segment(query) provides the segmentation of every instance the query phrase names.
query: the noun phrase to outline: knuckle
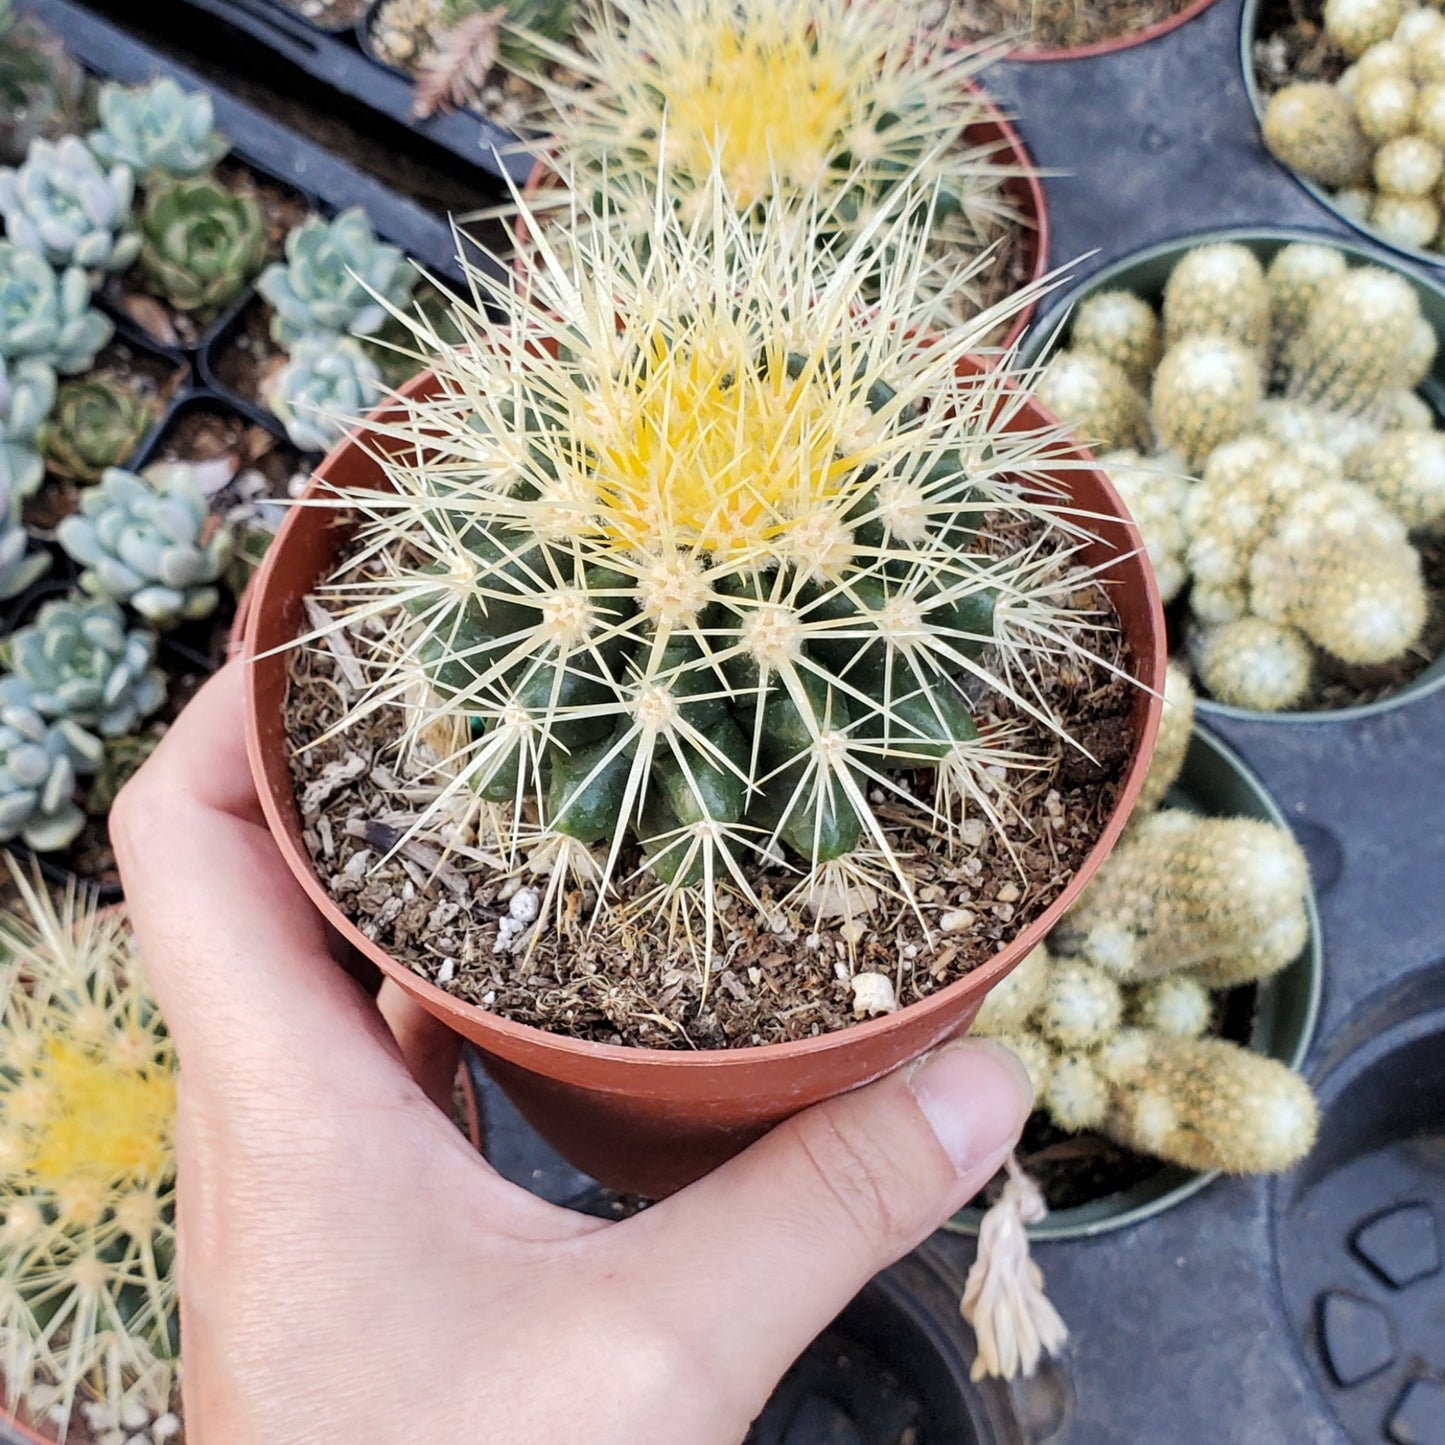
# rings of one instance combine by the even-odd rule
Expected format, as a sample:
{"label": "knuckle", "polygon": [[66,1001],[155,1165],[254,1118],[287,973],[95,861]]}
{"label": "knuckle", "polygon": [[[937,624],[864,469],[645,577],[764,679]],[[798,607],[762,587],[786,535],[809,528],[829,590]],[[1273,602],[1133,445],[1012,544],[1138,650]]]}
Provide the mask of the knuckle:
{"label": "knuckle", "polygon": [[849,1115],[849,1111],[825,1102],[795,1120],[799,1146],[823,1195],[862,1242],[871,1247],[911,1238],[915,1230],[914,1211],[909,1208],[905,1181],[884,1144]]}

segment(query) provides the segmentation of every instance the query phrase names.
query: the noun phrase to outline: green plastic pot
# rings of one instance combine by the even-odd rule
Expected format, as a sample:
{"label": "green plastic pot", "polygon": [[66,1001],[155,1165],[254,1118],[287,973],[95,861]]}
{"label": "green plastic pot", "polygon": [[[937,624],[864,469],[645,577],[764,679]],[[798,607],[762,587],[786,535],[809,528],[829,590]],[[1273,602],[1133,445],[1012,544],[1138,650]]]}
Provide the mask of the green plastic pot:
{"label": "green plastic pot", "polygon": [[[1306,898],[1310,938],[1301,953],[1284,971],[1257,986],[1249,1042],[1251,1048],[1298,1070],[1308,1052],[1317,1022],[1323,982],[1323,952],[1320,920],[1312,889]],[[1259,780],[1229,747],[1196,726],[1180,778],[1166,804],[1207,816],[1256,818],[1288,831],[1284,815]],[[1218,1176],[1218,1172],[1197,1172],[1161,1163],[1155,1172],[1131,1188],[1073,1208],[1056,1211],[1028,1232],[1037,1240],[1058,1240],[1096,1236],[1145,1220],[1190,1199]],[[944,1227],[955,1233],[976,1234],[983,1212],[971,1207],[955,1215]]]}
{"label": "green plastic pot", "polygon": [[1260,130],[1260,145],[1268,156],[1313,198],[1351,228],[1382,246],[1434,268],[1445,266],[1445,254],[1393,241],[1350,215],[1338,205],[1332,193],[1274,157],[1264,142],[1262,128],[1267,99],[1257,81],[1252,51],[1258,36],[1262,0],[1245,0],[1242,13],[1239,50],[1244,84]]}
{"label": "green plastic pot", "polygon": [[[1280,228],[1236,228],[1195,233],[1137,251],[1096,272],[1068,294],[1064,301],[1026,341],[1021,353],[1022,364],[1037,365],[1067,334],[1069,317],[1080,302],[1103,290],[1126,289],[1158,308],[1171,272],[1184,253],[1208,243],[1229,242],[1247,247],[1267,266],[1282,247],[1298,241],[1329,245],[1344,254],[1352,263],[1382,266],[1412,284],[1423,314],[1441,342],[1431,373],[1417,389],[1438,417],[1445,418],[1445,290],[1370,248],[1343,241],[1328,233]],[[1256,712],[1201,697],[1197,706],[1201,716],[1259,722],[1326,723],[1375,716],[1418,700],[1445,687],[1445,658],[1443,654],[1419,675],[1396,692],[1373,703],[1353,707],[1308,711]]]}

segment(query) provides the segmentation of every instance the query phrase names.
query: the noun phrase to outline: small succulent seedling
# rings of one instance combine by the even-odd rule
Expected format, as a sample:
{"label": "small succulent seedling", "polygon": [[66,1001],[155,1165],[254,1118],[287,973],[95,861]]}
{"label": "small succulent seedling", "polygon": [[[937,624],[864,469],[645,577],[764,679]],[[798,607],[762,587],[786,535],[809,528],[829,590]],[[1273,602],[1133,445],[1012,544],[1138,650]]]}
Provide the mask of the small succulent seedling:
{"label": "small succulent seedling", "polygon": [[104,165],[125,165],[146,184],[165,178],[190,178],[207,172],[229,149],[229,141],[215,130],[211,98],[204,90],[184,90],[170,77],[160,77],[143,86],[130,87],[108,82],[100,88],[96,103],[100,126],[88,135],[87,146]]}
{"label": "small succulent seedling", "polygon": [[[972,80],[990,56],[983,52],[942,47],[911,25],[896,6],[864,0],[610,0],[580,28],[579,50],[545,47],[575,80],[568,84],[534,75],[548,101],[536,120],[560,169],[573,168],[585,192],[638,180],[657,187],[689,217],[709,208],[714,178],[742,213],[765,206],[770,198],[811,199],[831,216],[831,230],[849,239],[903,194],[936,198],[931,217],[936,254],[949,253],[949,268],[989,248],[1018,217],[1003,183],[1022,170],[992,142],[970,141],[968,129],[995,114]],[[646,207],[610,218],[645,230]]]}
{"label": "small succulent seedling", "polygon": [[303,451],[328,451],[344,432],[344,420],[365,414],[382,396],[382,381],[379,367],[354,338],[305,337],[293,344],[288,361],[268,383],[265,393],[268,404],[286,428],[290,440]]}
{"label": "small succulent seedling", "polygon": [[170,1040],[146,991],[128,924],[118,911],[100,912],[73,888],[57,901],[12,866],[29,918],[0,914],[0,1268],[0,1376],[11,1408],[22,1407],[64,1437],[74,1406],[93,1399],[119,1412],[135,1402],[150,1416],[167,1412],[177,1367],[174,1259],[174,1057]]}
{"label": "small succulent seedling", "polygon": [[140,220],[140,266],[150,285],[175,307],[204,319],[212,317],[241,294],[260,270],[266,256],[267,226],[260,206],[251,195],[233,192],[211,180],[178,180],[149,189]]}
{"label": "small succulent seedling", "polygon": [[61,545],[83,568],[79,584],[89,594],[126,604],[155,627],[165,628],[210,615],[219,603],[218,582],[229,558],[233,538],[226,527],[211,525],[207,504],[190,467],[183,463],[155,463],[139,475],[119,468],[108,468],[97,485],[83,493],[79,512],[63,519],[56,531]]}
{"label": "small succulent seedling", "polygon": [[19,595],[48,571],[51,560],[48,552],[41,550],[32,553],[29,549],[30,540],[20,513],[20,497],[11,487],[7,478],[0,473],[0,601],[9,600]]}
{"label": "small succulent seedling", "polygon": [[56,378],[53,369],[43,361],[32,359],[8,363],[0,355],[0,478],[12,498],[20,499],[35,493],[43,479],[44,465],[39,453],[42,428],[54,405],[56,397]]}
{"label": "small succulent seedling", "polygon": [[107,468],[123,465],[130,460],[156,417],[151,404],[122,380],[99,375],[64,382],[58,390],[53,417],[44,430],[46,456],[53,472],[81,483],[95,482]]}
{"label": "small succulent seedling", "polygon": [[43,362],[64,375],[85,371],[115,331],[112,321],[91,305],[91,286],[85,271],[75,266],[57,274],[42,256],[7,241],[0,241],[0,356],[8,361],[32,359]]}
{"label": "small succulent seedling", "polygon": [[382,327],[390,309],[406,302],[419,278],[399,248],[379,241],[364,212],[356,206],[328,221],[313,214],[286,237],[284,262],[273,263],[259,276],[258,289],[272,307],[271,334],[278,344],[288,349],[304,336],[370,336]]}
{"label": "small succulent seedling", "polygon": [[67,136],[57,142],[35,139],[21,167],[0,169],[0,210],[10,242],[43,255],[53,266],[122,271],[134,261],[141,241],[128,226],[135,179],[128,166],[116,165],[105,171],[79,137]]}
{"label": "small succulent seedling", "polygon": [[[909,869],[888,816],[902,807],[954,851],[961,815],[1007,809],[1008,741],[976,727],[963,685],[994,689],[1048,721],[1032,679],[1077,649],[1101,619],[1072,612],[1055,595],[1083,529],[1058,500],[1056,429],[1007,431],[1016,404],[1002,376],[959,371],[999,315],[923,337],[914,331],[927,225],[910,206],[819,268],[822,240],[779,198],[750,218],[726,201],[717,178],[712,207],[691,221],[659,201],[645,247],[606,226],[579,229],[563,258],[545,243],[504,322],[472,309],[458,313],[467,344],[450,348],[423,333],[418,349],[435,356],[436,393],[401,403],[375,424],[396,443],[382,460],[391,489],[316,497],[358,519],[362,577],[350,561],[322,592],[340,627],[368,626],[368,683],[343,729],[387,711],[409,754],[431,758],[437,796],[422,820],[433,823],[466,799],[496,801],[495,825],[509,856],[545,857],[553,889],[579,874],[597,887],[599,917],[614,917],[610,883],[629,868],[645,867],[676,917],[709,916],[728,893],[758,905],[751,878],[767,862],[793,869],[807,892],[862,875],[909,899]],[[993,555],[985,544],[998,519],[1022,523],[1034,538]],[[907,781],[920,768],[937,775],[938,798],[920,802]]]}

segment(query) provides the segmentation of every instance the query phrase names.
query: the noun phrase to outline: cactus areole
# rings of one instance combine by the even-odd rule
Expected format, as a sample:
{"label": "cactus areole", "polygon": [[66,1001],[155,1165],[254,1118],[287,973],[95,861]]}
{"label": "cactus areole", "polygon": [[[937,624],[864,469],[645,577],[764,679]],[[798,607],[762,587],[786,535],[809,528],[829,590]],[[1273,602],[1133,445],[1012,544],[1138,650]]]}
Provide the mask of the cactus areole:
{"label": "cactus areole", "polygon": [[[574,1162],[611,1186],[656,1196],[684,1185],[799,1108],[877,1077],[967,1026],[986,992],[1048,929],[1112,846],[1138,793],[1157,728],[1163,665],[1160,603],[1127,514],[1087,455],[1068,448],[1048,414],[965,354],[958,334],[922,342],[837,293],[789,292],[787,251],[773,234],[714,290],[669,291],[691,239],[672,228],[628,306],[617,299],[627,275],[609,274],[591,297],[561,290],[508,323],[470,315],[471,346],[449,351],[327,457],[263,563],[246,629],[248,745],[267,819],[296,876],[339,931],[424,1006],[476,1043],[526,1116]],[[883,1016],[795,1040],[676,1050],[600,1041],[519,1022],[439,987],[345,916],[320,876],[291,760],[310,739],[289,709],[288,680],[309,656],[345,654],[351,706],[329,737],[391,729],[377,751],[414,781],[415,827],[376,815],[357,822],[430,863],[420,892],[508,875],[510,886],[467,951],[525,971],[527,929],[552,931],[548,946],[599,931],[615,952],[633,935],[662,972],[718,988],[730,921],[840,906],[864,949],[881,913],[919,922],[922,961],[943,938],[937,906],[918,899],[914,873],[925,850],[963,862],[1008,798],[1017,757],[987,718],[970,716],[970,679],[1033,706],[1030,682],[1089,654],[1086,632],[1102,622],[1132,680],[1115,730],[1131,734],[1092,845],[1052,901],[958,982],[917,988],[900,960],[900,1008],[873,966]],[[1081,623],[1078,587],[1101,583],[1118,615]],[[1000,555],[981,546],[984,519],[1002,517],[1025,539]],[[896,814],[924,820],[902,844]],[[768,893],[779,872],[796,892]]]}

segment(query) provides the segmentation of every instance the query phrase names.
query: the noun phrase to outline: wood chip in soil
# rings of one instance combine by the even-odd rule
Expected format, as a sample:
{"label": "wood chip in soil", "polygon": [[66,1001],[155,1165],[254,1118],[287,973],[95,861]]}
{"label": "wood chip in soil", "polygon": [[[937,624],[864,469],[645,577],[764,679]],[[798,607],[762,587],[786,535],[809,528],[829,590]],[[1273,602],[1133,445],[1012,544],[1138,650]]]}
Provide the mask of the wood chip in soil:
{"label": "wood chip in soil", "polygon": [[[1032,756],[1040,771],[1019,775],[1006,847],[978,818],[966,822],[958,859],[950,864],[932,837],[899,813],[888,821],[910,870],[929,930],[903,904],[884,906],[866,929],[837,920],[814,922],[783,902],[798,876],[781,868],[754,875],[764,917],[736,901],[722,916],[710,980],[669,941],[665,910],[651,909],[624,922],[615,906],[594,929],[580,891],[566,894],[561,924],[547,917],[516,951],[492,951],[514,887],[481,847],[433,832],[416,835],[424,850],[409,857],[389,851],[426,805],[426,787],[400,774],[397,714],[379,708],[358,731],[327,737],[357,695],[330,649],[293,650],[285,716],[306,845],[332,897],[370,938],[449,993],[514,1020],[577,1038],[664,1048],[718,1048],[773,1043],[815,1036],[854,1023],[850,974],[871,969],[889,975],[902,1005],[924,998],[990,958],[1057,897],[1093,845],[1112,810],[1132,746],[1133,687],[1099,662],[1067,661],[1042,686],[1045,703],[1094,754],[1091,759],[995,694],[974,700],[981,728],[1010,725],[1020,730],[1010,745]],[[1107,614],[1111,626],[1091,638],[1111,663],[1120,663],[1122,648],[1104,592],[1091,584],[1073,592],[1069,602]],[[623,851],[616,892],[622,902],[652,886],[635,845]],[[942,932],[938,921],[948,912],[964,913],[954,931]],[[929,797],[930,773],[914,774],[917,795]],[[445,872],[426,866],[429,858],[448,852]],[[365,633],[352,641],[364,653]]]}
{"label": "wood chip in soil", "polygon": [[948,36],[968,43],[1019,37],[1028,48],[1068,49],[1136,34],[1183,13],[1195,0],[950,0],[933,0],[921,7],[925,25],[935,13]]}

